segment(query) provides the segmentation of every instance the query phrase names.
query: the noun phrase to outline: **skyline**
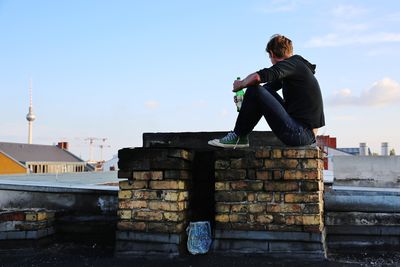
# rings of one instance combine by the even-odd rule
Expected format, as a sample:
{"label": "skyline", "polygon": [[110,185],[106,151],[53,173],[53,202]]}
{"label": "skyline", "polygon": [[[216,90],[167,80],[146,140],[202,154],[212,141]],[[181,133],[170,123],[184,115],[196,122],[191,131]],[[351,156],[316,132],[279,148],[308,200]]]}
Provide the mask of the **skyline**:
{"label": "skyline", "polygon": [[[278,33],[286,35],[293,41],[295,54],[299,54],[317,66],[316,73],[323,95],[327,125],[317,133],[337,137],[338,147],[358,147],[359,143],[366,142],[373,152],[380,153],[380,144],[386,142],[400,154],[400,126],[395,123],[396,114],[400,114],[400,73],[396,63],[400,61],[400,4],[395,1],[317,1],[313,0],[241,1],[230,2],[226,1],[193,3],[182,1],[153,1],[149,3],[134,1],[119,1],[112,4],[106,1],[43,1],[0,1],[0,30],[2,37],[0,48],[2,54],[0,86],[3,98],[1,112],[5,115],[0,132],[0,142],[27,143],[28,124],[26,120],[29,104],[29,80],[32,79],[33,109],[36,119],[33,124],[33,143],[49,145],[68,140],[71,152],[87,160],[89,155],[88,137],[107,138],[107,143],[97,142],[93,148],[93,158],[100,158],[100,145],[111,146],[103,148],[103,159],[110,159],[120,148],[142,146],[141,136],[145,132],[173,132],[228,131],[233,129],[237,112],[233,102],[232,83],[237,76],[241,77],[271,65],[264,48],[271,35]],[[270,130],[266,122],[262,119],[255,130]]]}

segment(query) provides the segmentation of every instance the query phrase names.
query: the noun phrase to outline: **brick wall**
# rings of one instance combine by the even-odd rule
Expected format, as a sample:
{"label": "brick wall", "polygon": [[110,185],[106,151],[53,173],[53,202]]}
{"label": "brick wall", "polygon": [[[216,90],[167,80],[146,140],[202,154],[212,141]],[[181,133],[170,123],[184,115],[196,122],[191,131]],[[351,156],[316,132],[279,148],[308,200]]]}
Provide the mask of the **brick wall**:
{"label": "brick wall", "polygon": [[182,149],[148,149],[137,148],[133,149],[123,149],[119,151],[119,178],[123,179],[120,183],[118,215],[120,219],[117,225],[117,234],[116,253],[120,255],[144,255],[167,254],[171,256],[182,254],[185,242],[185,231],[188,224],[189,198],[189,191],[191,184],[191,167],[192,155],[189,151]]}
{"label": "brick wall", "polygon": [[[322,173],[323,169],[322,154],[318,148],[312,147],[290,148],[281,146],[253,148],[241,150],[227,150],[219,149],[208,152],[214,163],[212,177],[206,177],[214,186],[214,209],[210,221],[214,227],[212,251],[224,253],[267,253],[282,252],[313,255],[325,255],[323,213],[323,188]],[[201,164],[195,159],[196,150],[166,148],[133,148],[119,150],[119,172],[120,184],[116,251],[117,255],[164,255],[175,256],[186,252],[186,228],[189,221],[196,217],[192,214],[198,207],[189,206],[189,200],[193,200],[192,178],[198,176],[191,172],[201,170]],[[211,196],[204,193],[204,198]]]}
{"label": "brick wall", "polygon": [[54,211],[51,211],[43,209],[0,209],[0,240],[19,240],[38,239],[54,234]]}
{"label": "brick wall", "polygon": [[221,150],[216,152],[215,171],[215,205],[216,213],[214,250],[222,252],[253,252],[260,253],[283,252],[293,252],[317,254],[324,253],[323,195],[323,183],[322,178],[323,164],[321,151],[317,148],[310,147],[292,148],[283,147],[273,148],[266,147],[249,150]]}

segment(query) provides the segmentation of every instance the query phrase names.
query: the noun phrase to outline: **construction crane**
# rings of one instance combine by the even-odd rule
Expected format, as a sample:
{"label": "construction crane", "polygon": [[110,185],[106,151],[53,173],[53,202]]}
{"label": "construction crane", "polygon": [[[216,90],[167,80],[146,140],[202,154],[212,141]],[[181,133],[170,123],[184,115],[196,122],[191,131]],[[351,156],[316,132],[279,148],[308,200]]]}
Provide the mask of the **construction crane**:
{"label": "construction crane", "polygon": [[100,149],[101,157],[100,156],[100,161],[103,161],[103,148],[108,147],[112,147],[109,145],[105,145],[105,143],[107,139],[108,138],[103,138],[101,139],[103,143],[97,147],[101,148]]}
{"label": "construction crane", "polygon": [[100,149],[100,161],[104,160],[103,159],[103,148],[107,147],[111,147],[110,146],[105,144],[108,139],[109,138],[88,137],[83,140],[88,141],[89,141],[89,157],[88,162],[96,161],[91,157],[93,156],[92,154],[93,146],[96,141],[100,141],[103,142],[99,145],[98,146]]}

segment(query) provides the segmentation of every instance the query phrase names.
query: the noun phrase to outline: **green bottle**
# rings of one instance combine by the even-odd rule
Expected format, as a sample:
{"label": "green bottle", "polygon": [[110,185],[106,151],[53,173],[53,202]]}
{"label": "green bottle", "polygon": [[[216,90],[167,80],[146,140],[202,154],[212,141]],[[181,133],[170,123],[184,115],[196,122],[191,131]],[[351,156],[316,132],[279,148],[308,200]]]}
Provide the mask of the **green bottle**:
{"label": "green bottle", "polygon": [[[237,112],[239,112],[242,104],[245,92],[242,88],[241,90],[240,90],[236,92],[235,91],[234,101],[236,105],[237,109]],[[240,77],[237,77],[237,80],[240,80]]]}

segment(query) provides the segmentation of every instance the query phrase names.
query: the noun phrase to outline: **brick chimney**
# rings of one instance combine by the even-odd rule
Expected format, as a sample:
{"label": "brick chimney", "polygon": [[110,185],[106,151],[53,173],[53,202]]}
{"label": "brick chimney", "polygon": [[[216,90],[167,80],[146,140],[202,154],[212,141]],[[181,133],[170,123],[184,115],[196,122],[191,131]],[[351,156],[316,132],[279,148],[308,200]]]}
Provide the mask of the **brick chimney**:
{"label": "brick chimney", "polygon": [[59,148],[64,150],[68,150],[68,142],[58,142],[57,147],[59,147]]}

